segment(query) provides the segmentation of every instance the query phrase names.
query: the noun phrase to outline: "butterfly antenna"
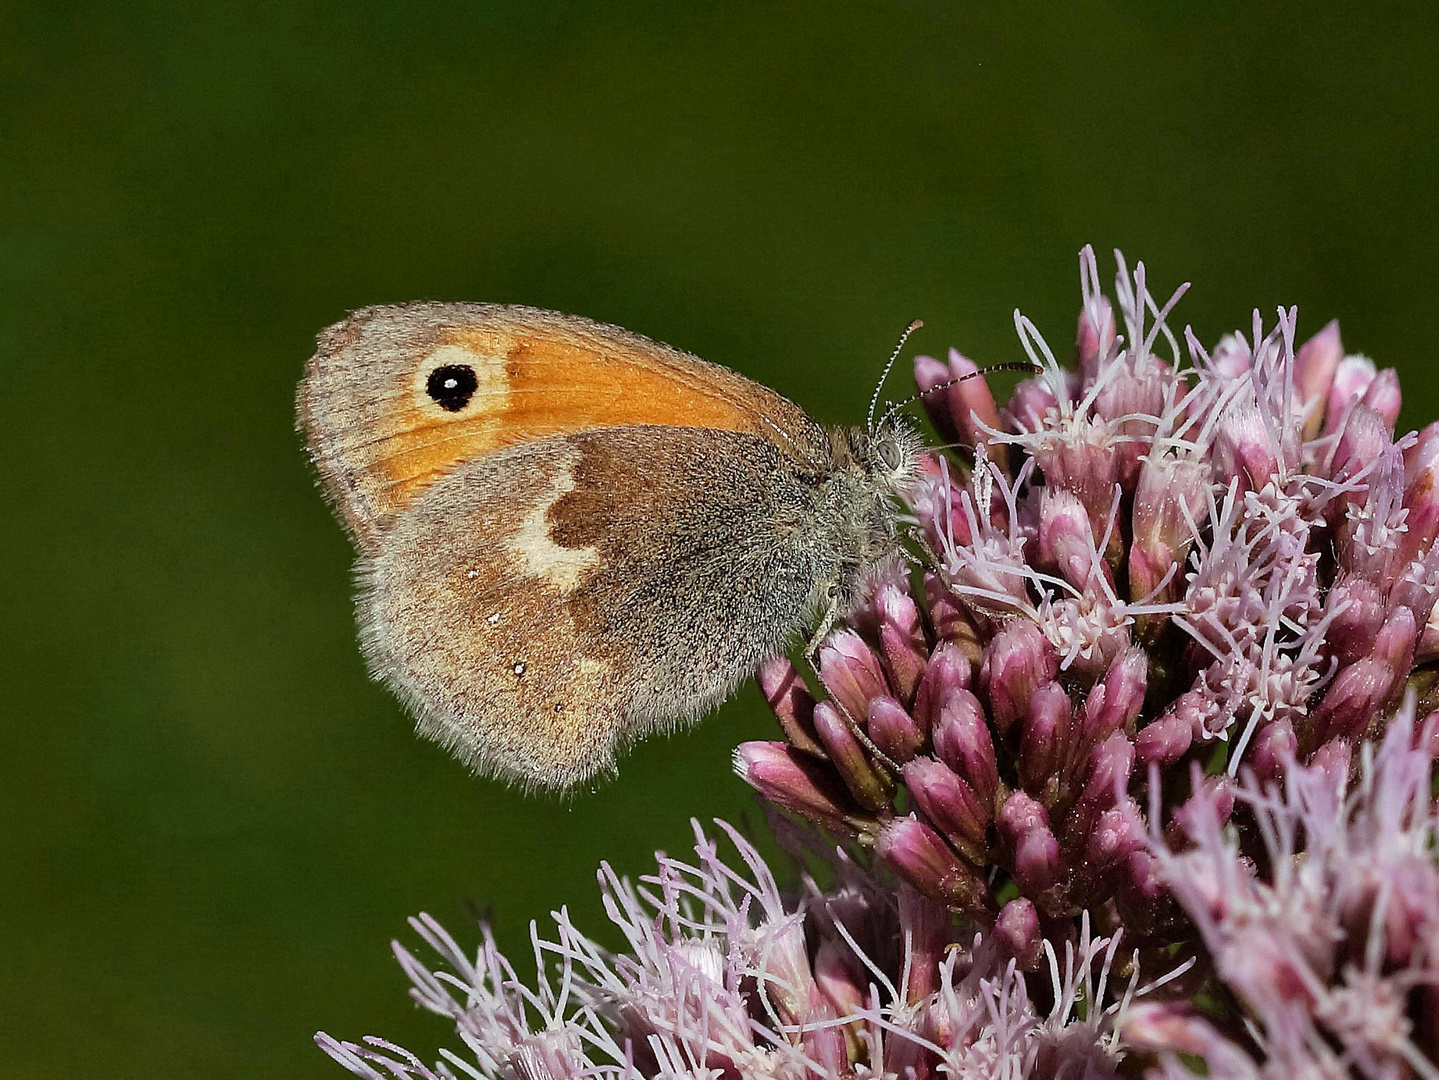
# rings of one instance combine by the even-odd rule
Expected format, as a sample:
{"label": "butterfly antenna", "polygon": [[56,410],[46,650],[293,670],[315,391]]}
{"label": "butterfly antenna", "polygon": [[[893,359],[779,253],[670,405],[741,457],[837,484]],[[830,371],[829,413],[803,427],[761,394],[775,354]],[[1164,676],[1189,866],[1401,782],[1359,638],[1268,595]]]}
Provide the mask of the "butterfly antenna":
{"label": "butterfly antenna", "polygon": [[1028,362],[1005,362],[984,367],[921,391],[899,402],[891,403],[885,412],[886,417],[908,404],[919,401],[932,394],[946,389],[972,378],[1000,371],[1018,371],[1033,375],[1043,374],[1044,369],[1039,365]]}
{"label": "butterfly antenna", "polygon": [[874,431],[874,415],[883,387],[893,368],[901,351],[912,333],[921,328],[923,324],[922,320],[916,319],[911,322],[902,333],[885,367],[872,396],[867,413],[867,430]]}

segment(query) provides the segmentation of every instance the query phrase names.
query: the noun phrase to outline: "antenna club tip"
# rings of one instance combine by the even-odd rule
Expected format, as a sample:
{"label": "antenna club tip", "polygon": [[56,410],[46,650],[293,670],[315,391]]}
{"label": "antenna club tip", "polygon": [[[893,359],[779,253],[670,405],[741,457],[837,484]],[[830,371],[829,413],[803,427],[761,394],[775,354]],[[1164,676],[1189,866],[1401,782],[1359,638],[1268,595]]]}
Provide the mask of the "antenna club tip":
{"label": "antenna club tip", "polygon": [[922,319],[913,319],[908,325],[905,333],[911,333],[920,329],[925,325]]}

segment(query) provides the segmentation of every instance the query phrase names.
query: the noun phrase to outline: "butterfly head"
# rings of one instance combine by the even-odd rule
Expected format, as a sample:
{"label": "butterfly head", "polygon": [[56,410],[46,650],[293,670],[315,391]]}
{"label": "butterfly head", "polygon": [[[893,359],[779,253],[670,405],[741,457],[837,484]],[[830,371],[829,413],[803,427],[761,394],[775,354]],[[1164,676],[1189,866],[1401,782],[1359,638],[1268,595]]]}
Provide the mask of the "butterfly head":
{"label": "butterfly head", "polygon": [[902,525],[906,499],[921,479],[924,442],[920,432],[905,416],[891,413],[873,427],[836,429],[832,434],[836,470],[831,480],[841,521],[835,535],[845,537],[846,564],[865,569],[860,578],[900,550],[903,533]]}
{"label": "butterfly head", "polygon": [[920,461],[925,445],[923,437],[916,426],[904,415],[893,412],[886,414],[878,423],[863,432],[855,432],[855,450],[877,492],[893,499],[902,498],[920,476]]}

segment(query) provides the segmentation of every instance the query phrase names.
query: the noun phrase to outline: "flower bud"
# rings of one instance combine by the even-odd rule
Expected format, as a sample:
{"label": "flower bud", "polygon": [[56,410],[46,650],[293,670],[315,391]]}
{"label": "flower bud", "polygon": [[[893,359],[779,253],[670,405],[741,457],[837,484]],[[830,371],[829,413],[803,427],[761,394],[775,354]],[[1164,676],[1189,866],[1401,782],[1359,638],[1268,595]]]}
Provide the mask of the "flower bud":
{"label": "flower bud", "polygon": [[859,635],[850,630],[841,630],[831,636],[819,651],[819,671],[821,681],[834,700],[850,717],[859,722],[866,716],[870,699],[890,693],[879,660]]}
{"label": "flower bud", "polygon": [[[1088,871],[1097,878],[1102,878],[1110,873],[1114,867],[1145,846],[1145,838],[1134,830],[1134,822],[1138,817],[1119,807],[1111,807],[1099,815],[1096,825],[1089,834],[1085,850]],[[1111,881],[1106,884],[1099,883],[1103,892],[1111,892],[1117,882]]]}
{"label": "flower bud", "polygon": [[1422,430],[1415,444],[1405,451],[1405,489],[1403,503],[1408,512],[1405,520],[1406,532],[1401,541],[1403,561],[1409,562],[1429,551],[1439,533],[1439,421]]}
{"label": "flower bud", "polygon": [[[1202,528],[1208,518],[1211,465],[1198,456],[1179,456],[1171,450],[1154,449],[1145,458],[1135,491],[1132,517],[1134,541],[1132,547],[1143,553],[1144,559],[1139,572],[1131,565],[1131,595],[1137,599],[1146,596],[1156,588],[1171,564],[1181,562],[1193,538],[1190,523]],[[1175,571],[1173,594],[1177,596],[1181,575]]]}
{"label": "flower bud", "polygon": [[1006,733],[1023,714],[1035,689],[1039,686],[1054,679],[1058,671],[1058,662],[1053,648],[1034,623],[1024,618],[1017,618],[1010,621],[992,640],[986,652],[980,675],[980,683],[990,702],[990,713],[1001,733]]}
{"label": "flower bud", "polygon": [[1109,422],[1114,438],[1118,461],[1117,478],[1126,491],[1134,491],[1141,465],[1140,459],[1149,449],[1156,430],[1156,418],[1166,410],[1166,391],[1172,386],[1177,393],[1182,385],[1170,365],[1149,354],[1129,352],[1124,359],[1110,362],[1093,399],[1093,413]]}
{"label": "flower bud", "polygon": [[893,818],[882,826],[875,843],[876,852],[899,876],[925,895],[956,909],[973,912],[986,906],[986,887],[973,869],[966,865],[933,829],[911,816]]}
{"label": "flower bud", "polygon": [[1131,775],[1135,758],[1135,748],[1122,732],[1116,731],[1094,750],[1090,771],[1077,803],[1083,813],[1114,806],[1118,795],[1126,789]]}
{"label": "flower bud", "polygon": [[889,807],[892,789],[857,737],[846,719],[830,701],[817,704],[814,714],[815,729],[834,767],[856,800],[866,809],[877,812]]}
{"label": "flower bud", "polygon": [[1344,575],[1332,587],[1325,601],[1326,614],[1336,612],[1324,640],[1328,651],[1341,665],[1348,665],[1369,654],[1384,620],[1385,598],[1378,586],[1365,578],[1354,575]]}
{"label": "flower bud", "polygon": [[1361,401],[1376,373],[1375,365],[1364,356],[1346,356],[1338,365],[1330,389],[1325,411],[1324,432],[1327,435],[1339,432],[1344,425],[1352,408]]}
{"label": "flower bud", "polygon": [[[1146,547],[1137,539],[1130,546],[1128,568],[1130,595],[1140,598],[1152,598],[1150,602],[1167,603],[1179,595],[1181,577],[1180,572],[1183,552],[1177,552],[1163,541],[1152,541]],[[1151,614],[1140,614],[1135,619],[1137,637],[1144,641],[1163,628],[1165,622],[1162,617]],[[1164,584],[1167,574],[1168,582]]]}
{"label": "flower bud", "polygon": [[952,545],[967,545],[973,542],[970,516],[957,492],[959,478],[954,475],[955,468],[944,469],[932,455],[921,455],[918,464],[918,475],[909,499],[912,507],[924,527],[924,535],[934,551],[943,551]]}
{"label": "flower bud", "polygon": [[914,758],[926,741],[926,735],[914,718],[898,701],[889,697],[877,697],[870,703],[866,726],[867,733],[878,749],[893,762],[902,764]]}
{"label": "flower bud", "polygon": [[987,805],[992,805],[999,782],[994,746],[979,700],[967,691],[961,690],[956,693],[942,711],[932,737],[936,757],[970,784]]}
{"label": "flower bud", "polygon": [[1352,749],[1349,742],[1342,738],[1335,738],[1325,743],[1314,752],[1309,763],[1311,767],[1324,773],[1336,793],[1342,793],[1348,781],[1352,757]]}
{"label": "flower bud", "polygon": [[972,788],[941,762],[921,756],[904,766],[903,777],[916,806],[925,816],[971,862],[982,866],[987,855],[986,835],[991,816],[990,810],[975,793]]}
{"label": "flower bud", "polygon": [[832,831],[843,834],[870,832],[876,827],[873,821],[862,814],[828,768],[793,747],[777,742],[745,742],[736,749],[733,763],[736,774],[768,800]]}
{"label": "flower bud", "polygon": [[887,582],[876,591],[875,604],[879,619],[878,632],[883,659],[896,695],[903,704],[911,704],[928,661],[929,653],[918,607],[907,591]]}
{"label": "flower bud", "polygon": [[1020,752],[1018,760],[1019,778],[1023,787],[1047,803],[1061,779],[1059,773],[1064,760],[1070,735],[1072,708],[1069,696],[1058,682],[1049,682],[1035,689],[1022,727]]}
{"label": "flower bud", "polygon": [[1134,540],[1145,547],[1161,542],[1176,549],[1188,544],[1193,537],[1189,524],[1203,526],[1209,516],[1210,465],[1199,457],[1181,457],[1172,450],[1153,450],[1145,459],[1134,494]]}
{"label": "flower bud", "polygon": [[1134,744],[1136,755],[1139,761],[1146,764],[1152,763],[1167,766],[1179,760],[1190,748],[1193,737],[1193,725],[1185,716],[1175,713],[1169,713],[1139,729]]}
{"label": "flower bud", "polygon": [[1310,749],[1334,739],[1356,739],[1362,737],[1394,686],[1395,670],[1382,660],[1364,658],[1341,670],[1328,688],[1313,718],[1312,735],[1305,745]]}
{"label": "flower bud", "polygon": [[762,662],[756,675],[760,688],[791,744],[797,748],[816,757],[823,758],[825,754],[814,729],[813,720],[815,701],[805,681],[787,657],[780,655]]}
{"label": "flower bud", "polygon": [[1088,514],[1078,497],[1068,490],[1047,488],[1040,489],[1038,553],[1043,564],[1056,568],[1062,576],[1078,589],[1086,589],[1097,569],[1112,586],[1112,578],[1107,564],[1097,556]]}
{"label": "flower bud", "polygon": [[1013,957],[1020,970],[1033,971],[1038,969],[1043,954],[1041,930],[1038,913],[1032,901],[1025,897],[1019,897],[1006,904],[999,914],[994,927],[994,934],[1000,946],[1008,956]]}
{"label": "flower bud", "polygon": [[1061,870],[1060,851],[1043,806],[1023,791],[1016,791],[1009,796],[996,819],[1001,832],[1013,852],[1013,873],[1022,890],[1031,897],[1040,894],[1059,881]]}
{"label": "flower bud", "polygon": [[[761,966],[769,985],[771,1003],[785,1024],[798,1023],[810,1009],[813,1002],[811,991],[818,989],[813,981],[803,921],[791,918],[779,918],[764,927],[765,942]],[[722,985],[724,965],[719,948],[713,943],[706,945],[691,943],[690,949],[703,951],[716,961],[712,977],[716,983]]]}
{"label": "flower bud", "polygon": [[942,644],[954,646],[972,665],[980,663],[983,651],[979,631],[968,609],[943,582],[935,573],[926,573],[924,581],[925,594],[930,624],[936,637]]}
{"label": "flower bud", "polygon": [[949,378],[957,381],[948,390],[950,411],[962,442],[970,447],[985,442],[988,455],[1002,469],[1006,469],[1008,449],[1003,443],[990,442],[983,428],[1001,429],[1001,421],[994,397],[977,364],[954,349],[949,350]]}
{"label": "flower bud", "polygon": [[1293,760],[1297,750],[1297,740],[1292,723],[1286,717],[1263,726],[1256,735],[1246,756],[1246,761],[1256,778],[1262,781],[1278,780]]}
{"label": "flower bud", "polygon": [[1411,563],[1399,570],[1397,580],[1384,582],[1389,610],[1401,605],[1408,607],[1412,611],[1419,626],[1421,638],[1426,634],[1426,624],[1435,622],[1435,602],[1439,595],[1439,544]]}
{"label": "flower bud", "polygon": [[1415,747],[1426,756],[1432,764],[1439,755],[1439,711],[1428,710],[1423,712],[1423,719],[1417,724]]}
{"label": "flower bud", "polygon": [[[1032,446],[1033,459],[1045,477],[1047,487],[1069,490],[1078,497],[1089,515],[1093,535],[1100,537],[1106,533],[1122,463],[1117,442],[1111,438],[1105,423],[1097,418],[1086,421],[1076,419],[1064,429],[1063,436],[1047,439]],[[1115,564],[1124,556],[1122,530],[1116,529],[1110,532],[1109,548],[1102,554]]]}
{"label": "flower bud", "polygon": [[1343,356],[1338,320],[1332,320],[1299,348],[1295,357],[1293,373],[1295,391],[1301,405],[1306,408],[1302,435],[1306,440],[1315,438],[1322,428],[1325,408],[1338,366]]}
{"label": "flower bud", "polygon": [[1132,908],[1150,911],[1168,894],[1157,858],[1149,850],[1136,850],[1128,856],[1125,875],[1121,885],[1123,900]]}
{"label": "flower bud", "polygon": [[915,357],[914,371],[915,379],[923,406],[942,442],[947,444],[958,443],[961,439],[950,406],[947,391],[934,389],[949,382],[952,377],[947,366],[933,357],[925,355]]}
{"label": "flower bud", "polygon": [[959,647],[949,642],[943,642],[934,651],[915,691],[913,711],[916,722],[926,731],[932,730],[938,720],[941,711],[960,690],[967,690],[970,684],[972,667],[970,660]]}
{"label": "flower bud", "polygon": [[1211,353],[1211,367],[1215,373],[1229,380],[1236,379],[1251,370],[1252,362],[1252,354],[1247,342],[1233,334],[1225,334]]}
{"label": "flower bud", "polygon": [[850,1049],[846,1035],[845,1025],[836,1022],[840,1016],[818,987],[810,987],[809,994],[811,1005],[804,1017],[801,1036],[801,1047],[805,1057],[819,1067],[819,1076],[838,1077],[851,1073]]}
{"label": "flower bud", "polygon": [[1049,410],[1057,408],[1058,403],[1052,386],[1043,378],[1029,378],[1020,382],[1014,389],[1005,411],[1012,427],[1019,432],[1037,432],[1044,428]]}
{"label": "flower bud", "polygon": [[1409,671],[1412,666],[1418,635],[1418,627],[1413,613],[1407,606],[1399,605],[1392,608],[1375,638],[1372,654],[1375,658],[1383,661],[1396,673]]}
{"label": "flower bud", "polygon": [[[1372,474],[1374,462],[1380,459],[1392,446],[1387,425],[1378,413],[1364,405],[1356,403],[1347,415],[1347,420],[1334,447],[1329,473],[1333,480],[1342,484],[1361,474]],[[1356,489],[1342,491],[1326,506],[1326,515],[1331,524],[1344,521],[1346,512],[1351,506],[1362,507],[1365,503],[1370,482],[1359,481]]]}
{"label": "flower bud", "polygon": [[1379,371],[1365,392],[1362,403],[1382,417],[1391,435],[1401,407],[1401,391],[1397,372],[1393,368]]}
{"label": "flower bud", "polygon": [[1166,832],[1170,845],[1174,847],[1181,836],[1193,840],[1203,835],[1210,824],[1221,826],[1230,820],[1234,806],[1234,791],[1232,778],[1221,775],[1202,778],[1198,787],[1193,790],[1187,800],[1175,810]]}
{"label": "flower bud", "polygon": [[1102,683],[1094,688],[1086,700],[1080,741],[1071,746],[1071,761],[1076,761],[1075,753],[1088,753],[1088,748],[1108,737],[1111,732],[1126,728],[1136,720],[1143,705],[1146,690],[1148,657],[1143,648],[1131,647],[1119,656],[1111,665]]}
{"label": "flower bud", "polygon": [[1268,426],[1253,397],[1241,395],[1222,411],[1215,430],[1212,452],[1215,475],[1223,480],[1238,476],[1249,490],[1259,491],[1276,476],[1280,466],[1279,449],[1275,445]]}

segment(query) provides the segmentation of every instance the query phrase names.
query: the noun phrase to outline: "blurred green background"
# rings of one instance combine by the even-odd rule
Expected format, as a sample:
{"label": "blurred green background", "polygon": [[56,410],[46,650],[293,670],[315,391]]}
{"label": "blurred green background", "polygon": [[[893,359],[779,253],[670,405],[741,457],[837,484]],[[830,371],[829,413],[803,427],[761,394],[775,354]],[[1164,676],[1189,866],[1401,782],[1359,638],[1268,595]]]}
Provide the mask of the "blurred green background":
{"label": "blurred green background", "polygon": [[1050,4],[294,3],[6,3],[0,4],[0,453],[5,464],[0,837],[0,1076],[343,1076],[309,1042],[312,1031],[388,1034],[429,1055],[450,1033],[410,1007],[386,944],[419,909],[441,916],[466,942],[469,905],[489,906],[501,941],[523,957],[526,921],[566,902],[582,926],[600,923],[593,868],[602,857],[641,873],[655,848],[683,849],[690,817],[741,816],[751,802],[728,768],[734,742],[772,730],[752,687],[695,733],[643,746],[601,792],[564,802],[516,798],[416,739],[391,696],[365,679],[351,622],[348,545],[317,494],[292,425],[293,386],[319,329],[358,305],[423,297],[521,302],[582,313],[664,339],[769,382],[827,420],[856,420],[898,330],[921,315],[923,352],[958,344],[983,362],[1019,359],[1010,313],[1019,304],[1060,347],[1072,339],[1081,244],[1145,258],[1157,292],[1195,282],[1179,313],[1208,341],[1282,302],[1299,304],[1304,334],[1339,315],[1348,345],[1402,371],[1410,426],[1439,413],[1432,363],[1439,215],[1434,208],[1439,90],[1434,5],[1115,3]]}

